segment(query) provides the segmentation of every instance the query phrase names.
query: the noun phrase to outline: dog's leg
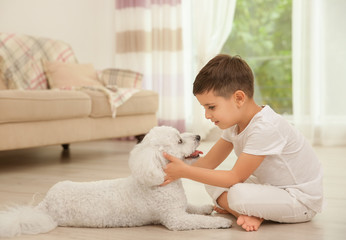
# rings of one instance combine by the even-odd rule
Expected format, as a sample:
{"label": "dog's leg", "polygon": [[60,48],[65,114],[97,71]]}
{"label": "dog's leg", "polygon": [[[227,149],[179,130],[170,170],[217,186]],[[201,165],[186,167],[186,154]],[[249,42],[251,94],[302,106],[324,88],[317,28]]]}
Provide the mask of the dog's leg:
{"label": "dog's leg", "polygon": [[211,214],[213,210],[213,206],[211,205],[207,205],[197,206],[189,204],[188,203],[187,210],[186,208],[187,213],[196,214],[205,215],[209,215]]}
{"label": "dog's leg", "polygon": [[229,228],[233,225],[231,220],[223,217],[216,217],[200,215],[193,214],[189,214],[185,212],[181,212],[177,213],[166,214],[160,222],[170,230],[176,230],[180,231],[183,230],[206,229]]}

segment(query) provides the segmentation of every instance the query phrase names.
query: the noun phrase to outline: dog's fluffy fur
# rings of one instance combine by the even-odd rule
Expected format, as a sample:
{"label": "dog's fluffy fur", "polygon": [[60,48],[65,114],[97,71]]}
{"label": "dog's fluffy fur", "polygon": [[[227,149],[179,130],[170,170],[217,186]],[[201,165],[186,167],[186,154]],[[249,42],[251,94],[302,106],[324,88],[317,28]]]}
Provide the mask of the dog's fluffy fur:
{"label": "dog's fluffy fur", "polygon": [[164,181],[164,174],[163,169],[168,162],[161,153],[166,152],[183,160],[195,151],[199,143],[199,136],[188,133],[180,134],[176,129],[169,127],[154,127],[145,137],[142,142],[134,147],[130,154],[129,164],[132,175],[126,178],[89,182],[75,182],[67,181],[59,182],[50,189],[42,202],[36,207],[25,206],[12,208],[0,213],[0,237],[9,237],[24,234],[35,234],[47,232],[59,226],[88,227],[129,227],[153,224],[161,224],[172,230],[187,230],[205,228],[229,228],[232,224],[231,220],[222,217],[204,216],[212,213],[212,205],[197,207],[188,205],[181,181],[178,180],[163,187],[158,186]]}

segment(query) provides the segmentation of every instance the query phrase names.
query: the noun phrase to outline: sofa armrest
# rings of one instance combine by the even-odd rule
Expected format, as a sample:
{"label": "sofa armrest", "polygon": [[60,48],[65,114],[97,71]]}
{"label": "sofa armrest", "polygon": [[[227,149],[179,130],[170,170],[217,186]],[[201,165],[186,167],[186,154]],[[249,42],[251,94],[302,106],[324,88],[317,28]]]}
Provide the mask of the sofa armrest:
{"label": "sofa armrest", "polygon": [[0,72],[0,90],[6,90],[7,88],[6,84],[2,77],[2,75]]}
{"label": "sofa armrest", "polygon": [[140,89],[142,85],[142,80],[143,74],[134,71],[121,69],[110,68],[102,71],[100,75],[100,79],[102,83],[106,86],[111,85],[115,85],[122,88],[136,88]]}

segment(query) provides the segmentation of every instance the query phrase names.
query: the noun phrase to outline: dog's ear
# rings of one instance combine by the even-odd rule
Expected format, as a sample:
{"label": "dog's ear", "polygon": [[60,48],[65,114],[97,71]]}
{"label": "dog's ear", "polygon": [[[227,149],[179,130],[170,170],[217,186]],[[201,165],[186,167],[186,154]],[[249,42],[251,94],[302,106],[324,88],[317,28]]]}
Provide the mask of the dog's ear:
{"label": "dog's ear", "polygon": [[129,161],[129,166],[131,170],[133,176],[138,182],[147,186],[156,186],[162,184],[164,181],[164,175],[163,168],[165,161],[164,157],[160,151],[158,151],[149,144],[142,143],[135,146],[135,148],[131,151]]}
{"label": "dog's ear", "polygon": [[152,132],[149,139],[148,138],[148,142],[152,148],[157,150],[159,151],[163,151],[166,146],[168,145],[167,142],[162,139],[162,134],[161,136],[156,132]]}

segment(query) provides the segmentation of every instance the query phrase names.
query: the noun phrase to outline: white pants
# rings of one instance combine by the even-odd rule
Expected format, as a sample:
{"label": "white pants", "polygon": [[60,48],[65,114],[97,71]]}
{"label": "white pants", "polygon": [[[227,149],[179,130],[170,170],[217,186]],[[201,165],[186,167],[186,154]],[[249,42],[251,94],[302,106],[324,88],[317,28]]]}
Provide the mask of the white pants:
{"label": "white pants", "polygon": [[230,209],[242,215],[254,216],[273,221],[284,223],[294,223],[310,221],[316,214],[314,211],[308,208],[293,197],[288,192],[283,189],[268,185],[263,185],[253,182],[253,179],[249,179],[244,183],[236,184],[229,189],[205,185],[207,192],[212,198],[215,204],[217,205],[216,201],[223,192],[228,192],[227,195],[228,205]]}

